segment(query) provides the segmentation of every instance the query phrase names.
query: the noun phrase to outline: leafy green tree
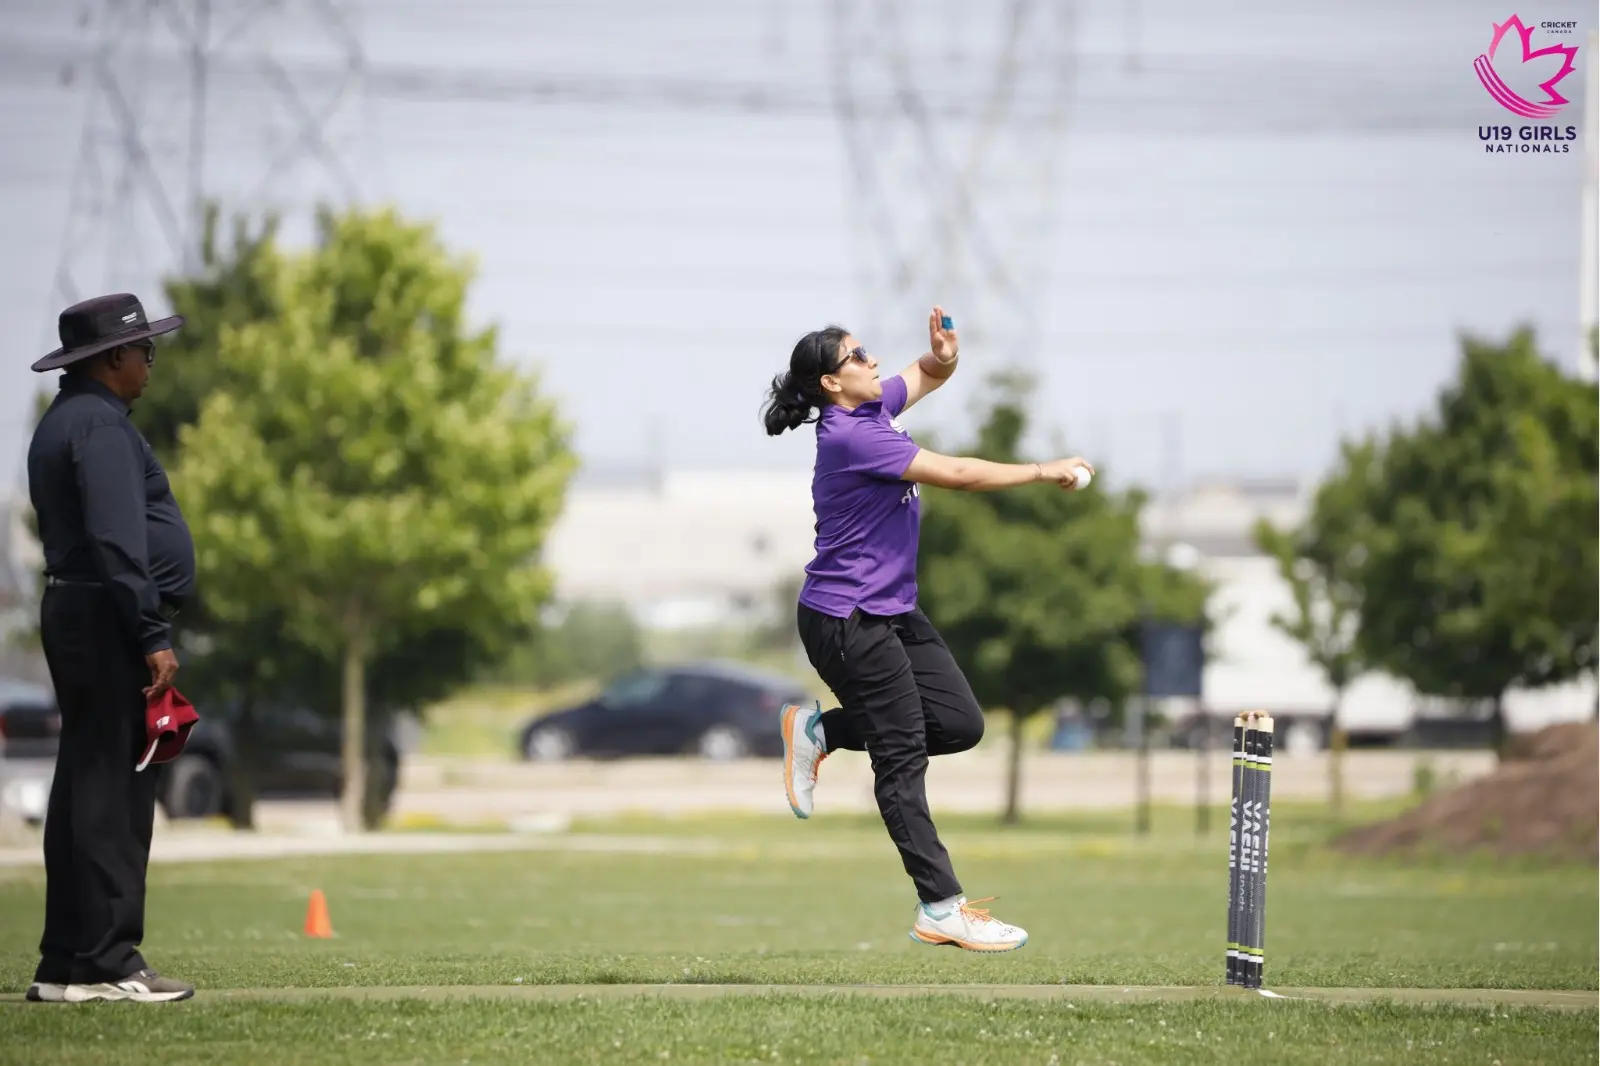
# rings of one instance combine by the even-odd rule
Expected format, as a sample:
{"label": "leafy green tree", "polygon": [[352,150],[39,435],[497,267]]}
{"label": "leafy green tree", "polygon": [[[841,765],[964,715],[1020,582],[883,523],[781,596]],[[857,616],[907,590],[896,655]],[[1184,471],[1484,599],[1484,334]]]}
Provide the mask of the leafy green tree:
{"label": "leafy green tree", "polygon": [[645,658],[644,638],[639,626],[626,606],[618,603],[582,602],[568,608],[554,634],[555,638],[545,656],[553,672],[560,672],[558,660],[567,664],[568,674],[561,679],[594,678],[602,682],[609,682],[642,666]]}
{"label": "leafy green tree", "polygon": [[[1141,687],[1139,627],[1145,617],[1192,621],[1202,616],[1207,589],[1197,577],[1141,558],[1140,512],[1145,501],[1139,492],[1107,493],[1104,470],[1089,489],[1071,494],[1046,485],[993,493],[965,493],[925,488],[919,584],[921,603],[963,667],[982,706],[1011,712],[1011,729],[1005,822],[1018,821],[1023,726],[1028,718],[1064,696],[1086,701],[1102,696],[1118,707]],[[995,461],[1016,462],[1027,425],[1025,406],[1033,383],[1023,375],[1001,374],[990,379],[995,391],[975,443],[960,453]]]}
{"label": "leafy green tree", "polygon": [[[463,314],[471,270],[448,256],[427,227],[410,226],[386,212],[323,217],[323,237],[313,254],[283,257],[264,280],[275,316],[221,329],[214,358],[229,384],[204,396],[196,424],[180,429],[180,459],[174,477],[195,533],[201,585],[215,617],[234,624],[276,613],[296,639],[338,661],[343,724],[344,820],[349,830],[373,823],[373,811],[363,808],[369,668],[384,653],[444,632],[460,634],[460,644],[501,650],[528,631],[551,586],[537,558],[574,466],[562,426],[531,380],[498,363],[494,330],[468,331]],[[418,674],[428,671],[435,646],[412,644]]]}
{"label": "leafy green tree", "polygon": [[[1321,671],[1333,693],[1331,718],[1330,805],[1336,813],[1343,807],[1343,760],[1347,738],[1339,718],[1346,689],[1366,670],[1357,645],[1361,603],[1358,569],[1361,554],[1348,538],[1339,536],[1334,516],[1349,513],[1340,494],[1349,483],[1330,482],[1322,487],[1313,505],[1313,517],[1296,530],[1282,531],[1263,518],[1253,530],[1258,547],[1277,562],[1279,573],[1291,592],[1293,607],[1289,613],[1274,613],[1271,624],[1303,647],[1309,660]],[[1371,448],[1345,452],[1347,463],[1370,462]]]}
{"label": "leafy green tree", "polygon": [[[253,228],[243,218],[232,221],[231,243],[224,245],[217,210],[209,209],[197,273],[169,278],[164,286],[169,305],[187,319],[184,329],[161,339],[156,371],[133,416],[168,470],[177,470],[180,432],[197,421],[203,402],[214,393],[253,386],[253,378],[217,355],[227,332],[277,318],[293,288],[284,279],[292,261],[277,244],[277,221],[269,217]],[[238,826],[251,825],[255,705],[266,696],[335,712],[340,700],[341,667],[322,644],[301,639],[285,609],[262,602],[245,614],[222,618],[210,609],[204,585],[174,622],[183,661],[184,687],[205,707],[232,700],[239,709],[233,722],[241,757],[230,762],[231,815]],[[376,717],[403,707],[417,708],[441,697],[485,670],[498,656],[497,646],[473,630],[442,624],[430,630],[407,633],[375,658],[369,671],[369,695]],[[333,283],[341,296],[330,328],[339,335],[355,338],[361,351],[380,354],[387,350],[381,321],[363,312],[383,300],[402,306],[419,302],[407,289],[431,283],[426,276],[368,268]],[[457,310],[442,317],[434,338],[447,349],[465,343]],[[336,236],[347,244],[380,234],[337,228],[324,216],[318,238],[324,246]],[[390,253],[377,247],[345,257],[382,263]]]}
{"label": "leafy green tree", "polygon": [[[277,316],[283,260],[276,243],[277,221],[269,216],[253,231],[245,218],[234,218],[228,247],[221,245],[219,210],[209,205],[202,235],[198,270],[193,275],[168,277],[163,286],[169,305],[186,319],[184,328],[161,339],[157,365],[132,417],[169,471],[177,467],[180,431],[194,424],[206,397],[233,384],[228,366],[214,357],[223,331]],[[283,636],[291,629],[284,613],[264,607],[248,616],[225,620],[210,611],[203,586],[174,620],[174,639],[181,650],[185,688],[199,701],[203,713],[218,701],[231,701],[236,709],[231,721],[238,755],[227,766],[231,821],[240,828],[253,828],[257,744],[256,703],[266,695],[327,707],[323,693],[332,667],[318,649]]]}
{"label": "leafy green tree", "polygon": [[559,621],[541,626],[531,639],[521,644],[493,675],[502,681],[548,687],[582,679],[592,679],[605,683],[641,667],[645,660],[644,633],[625,604],[599,601],[579,601],[562,610]]}
{"label": "leafy green tree", "polygon": [[795,621],[795,607],[804,583],[804,574],[796,574],[777,581],[768,596],[765,617],[751,629],[747,646],[749,651],[758,655],[800,652],[800,644]]}
{"label": "leafy green tree", "polygon": [[145,393],[138,402],[136,418],[139,428],[164,464],[175,465],[182,428],[195,424],[206,397],[235,383],[232,367],[214,357],[224,331],[277,317],[282,312],[284,257],[277,243],[278,221],[267,216],[254,230],[243,216],[232,220],[230,245],[221,245],[219,212],[215,206],[208,207],[200,242],[199,269],[195,274],[170,276],[162,286],[171,309],[187,319],[183,328],[160,339],[157,364]]}
{"label": "leafy green tree", "polygon": [[1361,605],[1356,650],[1363,660],[1407,681],[1424,694],[1491,702],[1497,743],[1504,739],[1504,695],[1512,686],[1533,688],[1563,682],[1595,667],[1597,618],[1597,456],[1600,440],[1595,387],[1566,374],[1538,354],[1532,332],[1522,328],[1501,345],[1465,338],[1457,379],[1441,394],[1436,410],[1416,423],[1346,449],[1341,466],[1329,480],[1311,522],[1313,539],[1343,546]]}

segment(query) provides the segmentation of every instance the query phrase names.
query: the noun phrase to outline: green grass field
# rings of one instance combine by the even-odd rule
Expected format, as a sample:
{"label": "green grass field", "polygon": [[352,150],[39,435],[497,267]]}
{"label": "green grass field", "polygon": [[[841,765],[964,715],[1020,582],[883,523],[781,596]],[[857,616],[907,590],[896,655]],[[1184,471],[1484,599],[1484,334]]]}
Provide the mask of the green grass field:
{"label": "green grass field", "polygon": [[[869,819],[641,821],[580,825],[576,842],[592,849],[158,865],[153,869],[146,945],[151,964],[202,986],[196,1001],[163,1007],[0,1004],[0,1062],[252,1063],[623,1062],[1032,1063],[1595,1062],[1596,1011],[1501,1007],[1380,1002],[1382,988],[1597,989],[1597,900],[1594,868],[1437,859],[1413,866],[1345,860],[1322,847],[1327,828],[1311,811],[1275,810],[1267,940],[1269,987],[1371,989],[1374,1002],[1339,1005],[1212,996],[1124,1003],[1092,995],[993,999],[959,986],[1220,985],[1226,886],[1225,816],[1209,839],[1197,843],[1184,812],[1163,812],[1150,839],[1130,838],[1125,815],[1038,820],[1002,833],[989,820],[945,819],[942,827],[970,896],[998,895],[996,914],[1029,927],[1033,941],[1018,953],[989,957],[920,946],[906,938],[914,899],[882,830]],[[38,870],[0,869],[0,980],[19,993],[30,977],[43,901]],[[684,998],[615,987],[669,984],[952,986],[950,993],[880,997],[816,990]],[[323,942],[300,935],[311,889],[327,892],[337,937]],[[660,855],[620,851],[648,844]]]}

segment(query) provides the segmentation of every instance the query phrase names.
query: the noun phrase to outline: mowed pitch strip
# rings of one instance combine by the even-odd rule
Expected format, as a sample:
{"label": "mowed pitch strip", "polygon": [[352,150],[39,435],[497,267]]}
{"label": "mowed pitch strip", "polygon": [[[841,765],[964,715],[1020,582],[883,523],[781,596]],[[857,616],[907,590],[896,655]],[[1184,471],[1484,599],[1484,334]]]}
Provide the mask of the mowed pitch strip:
{"label": "mowed pitch strip", "polygon": [[[1376,1004],[1532,1007],[1545,1009],[1594,1010],[1600,1007],[1600,992],[1585,990],[1369,988],[1289,988],[1253,990],[1223,986],[1025,985],[938,984],[932,985],[817,984],[789,985],[683,983],[679,984],[457,985],[373,986],[202,990],[192,1002],[311,1002],[335,1000],[460,1000],[551,1001],[645,997],[692,1001],[732,997],[790,996],[799,997],[854,996],[883,999],[951,996],[987,1000],[1013,1000],[1062,1003],[1174,1003],[1208,1001],[1257,1001],[1267,1009],[1278,1003],[1307,1002],[1330,1005]],[[22,1003],[21,995],[0,996],[0,1002]],[[73,1009],[30,1004],[30,1009]]]}

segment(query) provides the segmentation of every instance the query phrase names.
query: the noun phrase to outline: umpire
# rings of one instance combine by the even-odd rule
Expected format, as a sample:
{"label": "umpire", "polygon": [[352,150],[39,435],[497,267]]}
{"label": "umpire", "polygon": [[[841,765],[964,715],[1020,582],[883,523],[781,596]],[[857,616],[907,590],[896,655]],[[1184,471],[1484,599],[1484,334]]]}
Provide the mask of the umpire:
{"label": "umpire", "polygon": [[45,560],[45,588],[40,611],[43,646],[61,714],[60,742],[44,833],[47,892],[40,962],[26,998],[46,1002],[102,1000],[169,1001],[192,997],[193,986],[155,973],[142,958],[146,877],[154,814],[156,771],[134,771],[144,743],[146,700],[169,689],[179,665],[172,647],[170,619],[194,585],[194,544],[163,470],[145,439],[129,420],[130,404],[144,392],[155,356],[154,337],[181,327],[181,315],[150,322],[136,297],[118,293],[75,304],[59,315],[60,348],[33,363],[34,372],[64,369],[58,393],[35,430],[28,454],[29,489]]}

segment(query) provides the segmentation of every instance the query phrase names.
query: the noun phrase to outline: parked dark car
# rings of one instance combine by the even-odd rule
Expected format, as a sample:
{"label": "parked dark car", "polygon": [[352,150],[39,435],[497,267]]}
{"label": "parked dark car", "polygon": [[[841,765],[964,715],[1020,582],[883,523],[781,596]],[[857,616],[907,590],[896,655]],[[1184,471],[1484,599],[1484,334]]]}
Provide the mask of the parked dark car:
{"label": "parked dark car", "polygon": [[[295,705],[257,704],[246,728],[238,703],[199,707],[201,717],[179,758],[162,766],[157,796],[169,818],[194,818],[234,814],[236,758],[246,736],[252,756],[253,786],[257,797],[337,797],[342,790],[343,776],[341,753],[343,729],[338,717]],[[376,776],[368,783],[386,811],[398,783],[401,746],[393,729],[374,735],[369,727],[368,773]]]}
{"label": "parked dark car", "polygon": [[555,761],[575,757],[694,754],[710,760],[723,761],[749,756],[782,757],[779,711],[785,702],[810,703],[804,688],[789,678],[736,663],[708,662],[638,670],[616,681],[592,701],[530,719],[519,733],[518,750],[526,761]]}
{"label": "parked dark car", "polygon": [[[249,748],[253,754],[254,790],[258,798],[338,796],[342,789],[341,741],[343,730],[337,718],[302,707],[261,705],[252,714]],[[195,818],[234,814],[237,758],[241,736],[240,707],[234,702],[198,706],[201,717],[178,760],[156,766],[158,800],[169,819]],[[59,741],[60,717],[50,690],[0,679],[0,783],[42,779],[47,790]],[[398,783],[401,746],[395,730],[369,732],[369,784],[386,811]],[[29,788],[29,821],[44,816],[31,810],[38,788]]]}
{"label": "parked dark car", "polygon": [[0,757],[9,760],[34,759],[54,759],[58,747],[60,728],[60,715],[51,691],[47,688],[0,677]]}
{"label": "parked dark car", "polygon": [[0,814],[19,817],[28,823],[37,824],[43,821],[59,742],[60,716],[50,689],[11,678],[0,678]]}

